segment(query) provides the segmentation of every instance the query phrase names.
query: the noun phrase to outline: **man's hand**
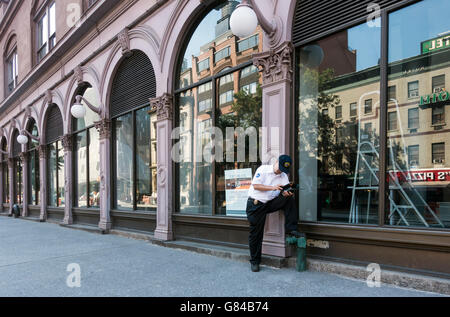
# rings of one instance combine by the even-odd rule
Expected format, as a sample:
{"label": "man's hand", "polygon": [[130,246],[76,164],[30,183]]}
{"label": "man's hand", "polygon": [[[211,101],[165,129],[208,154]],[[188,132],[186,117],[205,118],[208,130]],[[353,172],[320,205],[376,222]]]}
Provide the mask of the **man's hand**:
{"label": "man's hand", "polygon": [[283,185],[279,184],[280,185],[273,186],[273,190],[275,191],[276,190],[282,191],[283,189]]}
{"label": "man's hand", "polygon": [[286,191],[283,191],[282,194],[284,197],[291,197],[295,194],[294,193]]}

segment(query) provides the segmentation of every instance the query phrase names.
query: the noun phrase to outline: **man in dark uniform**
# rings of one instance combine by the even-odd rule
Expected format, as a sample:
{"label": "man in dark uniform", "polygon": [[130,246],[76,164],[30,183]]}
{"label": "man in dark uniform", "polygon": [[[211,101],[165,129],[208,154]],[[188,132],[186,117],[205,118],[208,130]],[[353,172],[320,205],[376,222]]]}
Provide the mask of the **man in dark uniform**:
{"label": "man in dark uniform", "polygon": [[249,192],[249,196],[246,209],[247,217],[250,224],[250,230],[249,239],[251,270],[258,273],[261,260],[262,245],[266,215],[276,211],[283,210],[285,215],[285,226],[287,234],[298,237],[305,236],[297,231],[298,219],[298,214],[293,192],[283,191],[282,186],[289,184],[288,173],[293,160],[287,155],[281,155],[275,164],[271,165],[262,165],[256,171]]}

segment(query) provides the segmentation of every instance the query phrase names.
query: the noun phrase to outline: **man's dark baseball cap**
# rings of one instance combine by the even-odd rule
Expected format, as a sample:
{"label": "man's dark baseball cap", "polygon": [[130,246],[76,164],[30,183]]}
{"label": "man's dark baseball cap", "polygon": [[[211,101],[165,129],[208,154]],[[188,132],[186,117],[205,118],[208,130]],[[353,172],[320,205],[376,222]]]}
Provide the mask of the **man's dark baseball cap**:
{"label": "man's dark baseball cap", "polygon": [[278,160],[279,164],[279,169],[283,172],[287,174],[288,174],[290,170],[290,166],[292,165],[292,160],[290,156],[286,155],[281,155]]}

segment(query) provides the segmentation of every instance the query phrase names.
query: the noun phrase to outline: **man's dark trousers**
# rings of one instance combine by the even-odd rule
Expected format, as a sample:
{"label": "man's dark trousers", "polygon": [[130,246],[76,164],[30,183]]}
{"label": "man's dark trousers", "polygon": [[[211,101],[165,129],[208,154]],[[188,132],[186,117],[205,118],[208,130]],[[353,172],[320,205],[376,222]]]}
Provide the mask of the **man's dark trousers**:
{"label": "man's dark trousers", "polygon": [[266,216],[268,214],[281,210],[283,210],[285,215],[285,226],[286,232],[296,231],[298,223],[298,213],[294,196],[285,197],[281,194],[272,200],[265,203],[258,202],[255,206],[254,202],[255,200],[251,198],[248,199],[246,208],[247,218],[250,224],[249,244],[251,257],[250,262],[253,264],[260,264],[261,260],[262,246]]}

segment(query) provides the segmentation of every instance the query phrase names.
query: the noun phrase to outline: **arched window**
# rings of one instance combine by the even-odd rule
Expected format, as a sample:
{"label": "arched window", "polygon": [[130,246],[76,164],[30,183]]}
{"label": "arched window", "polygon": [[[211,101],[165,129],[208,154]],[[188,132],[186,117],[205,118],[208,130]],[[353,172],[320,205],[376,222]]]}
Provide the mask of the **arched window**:
{"label": "arched window", "polygon": [[[175,81],[177,85],[175,93],[176,111],[176,124],[180,129],[180,161],[176,167],[177,182],[176,199],[176,211],[183,213],[238,216],[245,216],[245,205],[242,207],[242,199],[233,203],[232,196],[239,193],[233,190],[240,183],[244,189],[259,164],[258,147],[258,131],[261,126],[262,116],[261,94],[257,94],[256,88],[261,82],[260,76],[252,62],[252,54],[262,50],[262,31],[259,26],[249,38],[239,38],[233,35],[228,22],[239,1],[217,1],[196,25],[198,26],[191,30],[178,61],[178,70]],[[240,155],[234,154],[226,160],[226,143],[223,144],[224,153],[222,157],[217,157],[221,152],[205,151],[217,155],[211,163],[203,154],[205,149],[213,142],[212,126],[221,129],[225,141],[227,128],[243,127],[248,136],[238,139],[246,145]],[[246,83],[244,73],[251,71],[251,82]],[[237,148],[237,134],[232,134],[234,141],[233,148]]]}
{"label": "arched window", "polygon": [[61,114],[58,107],[53,104],[48,111],[45,132],[45,141],[47,145],[47,171],[48,205],[55,207],[64,207],[65,203],[64,198],[65,187],[64,178],[64,151],[61,139],[63,132],[63,122]]}
{"label": "arched window", "polygon": [[[74,189],[75,193],[75,197],[74,201],[75,207],[90,207],[99,208],[100,204],[100,165],[99,142],[99,134],[93,123],[100,120],[99,115],[91,110],[85,104],[86,112],[85,117],[80,119],[73,118],[72,124],[74,133],[74,151],[75,183]],[[90,85],[86,84],[78,88],[76,95],[82,95],[89,103],[98,108],[101,108],[95,91]]]}
{"label": "arched window", "polygon": [[[28,184],[29,202],[28,200],[29,205],[39,205],[40,189],[40,176],[39,153],[39,148],[38,150],[39,143],[38,141],[30,138],[29,142],[27,143],[28,161]],[[39,137],[37,126],[35,120],[31,119],[27,126],[27,131],[35,137]]]}
{"label": "arched window", "polygon": [[[1,154],[2,160],[3,183],[3,204],[8,204],[10,203],[9,190],[9,172],[8,159],[8,155],[4,154]],[[8,148],[7,141],[5,137],[2,138],[1,147],[2,151],[7,152]]]}
{"label": "arched window", "polygon": [[5,77],[5,87],[6,95],[10,94],[14,90],[17,85],[18,81],[18,60],[17,45],[16,36],[12,35],[9,40],[6,50],[4,53]]}
{"label": "arched window", "polygon": [[142,51],[133,51],[132,55],[124,59],[119,66],[112,85],[110,111],[113,128],[112,143],[113,163],[113,185],[114,191],[113,208],[120,210],[140,210],[147,211],[156,210],[156,113],[149,114],[150,109],[149,105],[150,99],[156,97],[156,84],[153,66],[147,56]]}
{"label": "arched window", "polygon": [[21,149],[21,144],[16,140],[19,134],[19,130],[15,130],[13,134],[12,144],[13,144],[12,152],[14,163],[13,169],[14,183],[13,185],[14,189],[13,194],[14,192],[14,203],[21,205],[23,201],[23,185],[22,187],[23,173],[22,162],[20,157]]}

